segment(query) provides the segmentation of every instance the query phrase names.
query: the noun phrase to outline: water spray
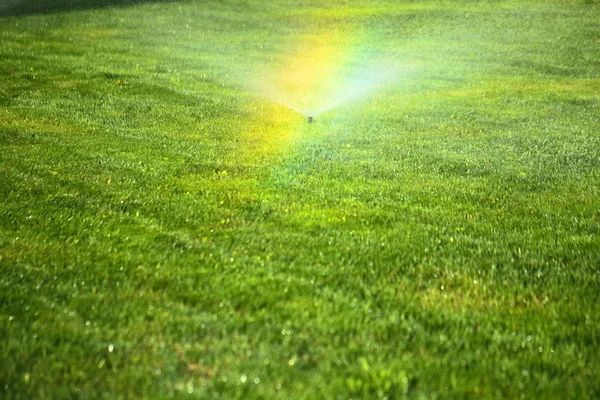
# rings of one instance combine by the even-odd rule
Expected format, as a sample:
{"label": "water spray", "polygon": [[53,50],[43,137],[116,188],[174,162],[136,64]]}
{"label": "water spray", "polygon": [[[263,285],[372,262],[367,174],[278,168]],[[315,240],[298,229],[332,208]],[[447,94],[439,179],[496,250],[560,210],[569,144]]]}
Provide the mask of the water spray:
{"label": "water spray", "polygon": [[[272,102],[286,107],[302,115],[309,124],[314,123],[316,117],[327,111],[347,103],[362,99],[383,88],[385,84],[392,81],[397,75],[398,71],[396,67],[373,66],[369,65],[365,68],[349,73],[344,76],[333,79],[331,84],[321,85],[323,88],[322,92],[310,90],[311,96],[302,96],[297,86],[289,84],[291,89],[286,92],[286,86],[279,87],[265,77],[260,80],[263,84],[259,84],[251,79],[251,89],[264,96]],[[309,85],[311,90],[316,85]]]}

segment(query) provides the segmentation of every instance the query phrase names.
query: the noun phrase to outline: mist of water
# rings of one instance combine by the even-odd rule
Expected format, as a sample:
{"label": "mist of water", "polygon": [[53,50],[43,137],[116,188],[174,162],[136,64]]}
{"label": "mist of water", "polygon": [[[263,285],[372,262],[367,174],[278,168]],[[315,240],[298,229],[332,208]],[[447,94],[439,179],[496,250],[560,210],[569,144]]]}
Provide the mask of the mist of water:
{"label": "mist of water", "polygon": [[366,69],[355,75],[346,77],[337,91],[323,99],[319,106],[309,111],[310,115],[316,116],[339,106],[352,102],[361,100],[381,90],[388,84],[392,82],[397,77],[397,73],[392,69],[383,69],[380,67]]}
{"label": "mist of water", "polygon": [[348,103],[362,100],[382,90],[389,84],[399,78],[398,68],[387,65],[385,67],[380,64],[359,68],[355,66],[353,70],[339,76],[323,76],[300,90],[286,90],[285,85],[278,85],[277,74],[273,72],[272,76],[255,80],[257,84],[250,84],[250,89],[271,101],[295,111],[305,116],[317,116],[325,112]]}

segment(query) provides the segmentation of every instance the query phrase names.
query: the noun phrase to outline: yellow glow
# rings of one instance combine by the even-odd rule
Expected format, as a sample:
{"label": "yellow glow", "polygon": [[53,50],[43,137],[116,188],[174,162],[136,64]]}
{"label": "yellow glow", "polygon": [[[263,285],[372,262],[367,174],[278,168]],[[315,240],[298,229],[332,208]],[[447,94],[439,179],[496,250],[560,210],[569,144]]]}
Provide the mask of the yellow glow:
{"label": "yellow glow", "polygon": [[239,151],[240,162],[259,163],[261,159],[269,158],[288,147],[300,132],[299,127],[307,123],[305,117],[298,114],[310,114],[312,110],[316,110],[335,93],[339,91],[341,70],[347,55],[347,50],[349,45],[348,36],[334,30],[333,31],[304,34],[291,50],[287,61],[279,69],[269,72],[255,89],[270,99],[270,103],[264,104],[253,112],[254,117],[247,124]]}
{"label": "yellow glow", "polygon": [[329,99],[340,90],[342,69],[347,57],[347,51],[350,45],[347,34],[338,30],[331,29],[326,32],[314,32],[303,35],[291,50],[287,62],[264,78],[256,89],[274,102],[285,106],[303,114],[309,114],[323,107],[323,103]]}
{"label": "yellow glow", "polygon": [[271,158],[277,153],[288,147],[295,136],[296,128],[301,123],[305,123],[304,118],[300,118],[297,113],[287,108],[277,104],[271,103],[267,103],[254,110],[253,117],[248,120],[244,127],[244,131],[241,136],[242,139],[238,148],[236,157],[242,165],[261,164]]}
{"label": "yellow glow", "polygon": [[336,32],[329,32],[324,34],[314,34],[305,36],[303,41],[299,43],[295,51],[276,79],[276,87],[282,97],[288,98],[290,102],[296,103],[299,108],[308,112],[319,107],[324,98],[329,98],[328,94],[336,90],[340,80],[335,78],[340,74],[348,42],[344,36]]}

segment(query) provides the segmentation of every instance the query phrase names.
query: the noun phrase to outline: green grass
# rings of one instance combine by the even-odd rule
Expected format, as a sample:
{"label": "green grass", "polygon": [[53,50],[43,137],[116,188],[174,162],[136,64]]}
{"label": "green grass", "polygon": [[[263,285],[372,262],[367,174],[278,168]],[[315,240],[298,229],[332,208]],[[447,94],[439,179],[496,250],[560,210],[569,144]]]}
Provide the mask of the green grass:
{"label": "green grass", "polygon": [[[600,45],[600,7],[597,1],[342,1],[336,2],[184,1],[140,3],[63,0],[48,8],[48,2],[25,0],[0,12],[0,397],[5,398],[449,398],[597,398],[600,394]],[[400,67],[398,77],[380,92],[326,112],[309,125],[305,118],[248,90],[267,71],[279,71],[293,55],[294,45],[314,35],[330,34],[333,48],[349,42],[349,71],[380,61]]]}

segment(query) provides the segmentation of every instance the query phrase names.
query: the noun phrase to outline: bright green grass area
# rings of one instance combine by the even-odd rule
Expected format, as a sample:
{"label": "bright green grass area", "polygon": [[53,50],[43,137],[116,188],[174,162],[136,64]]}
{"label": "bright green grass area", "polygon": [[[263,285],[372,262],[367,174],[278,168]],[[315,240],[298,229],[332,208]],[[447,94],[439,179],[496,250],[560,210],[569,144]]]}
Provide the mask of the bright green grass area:
{"label": "bright green grass area", "polygon": [[[101,7],[101,2],[59,0],[54,13],[43,2],[26,0],[0,13],[0,398],[340,398],[456,397],[595,398],[600,395],[600,7],[597,1],[328,1],[173,1]],[[400,73],[381,91],[324,113],[311,125],[300,115],[247,90],[257,73],[280,69],[302,38],[335,31],[352,39],[352,70],[376,59],[398,66]]]}

